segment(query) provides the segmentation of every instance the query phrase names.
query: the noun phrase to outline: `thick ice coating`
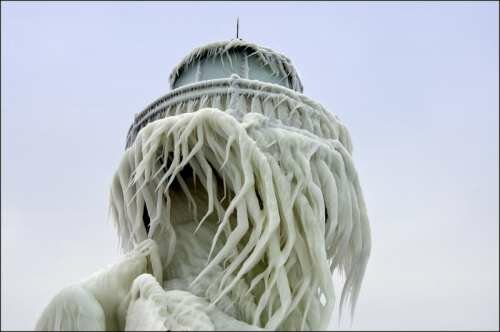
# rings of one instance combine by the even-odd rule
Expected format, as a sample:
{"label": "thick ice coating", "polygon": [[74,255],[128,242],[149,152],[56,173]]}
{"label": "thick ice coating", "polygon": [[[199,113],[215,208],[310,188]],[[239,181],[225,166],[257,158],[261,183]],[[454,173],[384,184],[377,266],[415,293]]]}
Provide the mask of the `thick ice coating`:
{"label": "thick ice coating", "polygon": [[[178,280],[189,280],[183,287],[239,320],[270,329],[325,329],[328,325],[338,296],[341,307],[348,302],[353,310],[358,295],[370,251],[370,233],[365,204],[351,154],[351,141],[345,126],[334,116],[306,97],[289,89],[234,77],[229,80],[212,81],[186,87],[184,93],[174,91],[156,102],[138,116],[129,133],[126,151],[114,178],[111,193],[111,208],[124,251],[128,251],[146,238],[155,239],[160,248],[165,285],[173,285]],[[341,274],[340,285],[333,285],[332,274],[335,270]],[[342,291],[335,295],[337,287]]]}

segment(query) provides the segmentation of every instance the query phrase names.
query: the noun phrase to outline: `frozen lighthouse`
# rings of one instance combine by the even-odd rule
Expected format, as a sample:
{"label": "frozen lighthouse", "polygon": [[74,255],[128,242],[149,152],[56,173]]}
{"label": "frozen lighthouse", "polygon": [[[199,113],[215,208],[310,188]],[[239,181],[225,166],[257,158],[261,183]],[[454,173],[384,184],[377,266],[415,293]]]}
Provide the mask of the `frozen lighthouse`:
{"label": "frozen lighthouse", "polygon": [[[354,309],[370,252],[370,233],[366,209],[359,180],[353,162],[350,136],[346,128],[336,116],[303,94],[303,86],[295,68],[287,57],[272,50],[237,38],[195,48],[174,68],[170,76],[170,91],[156,100],[135,116],[127,135],[125,152],[113,178],[110,194],[110,208],[123,251],[121,260],[75,285],[64,288],[47,306],[37,323],[37,330],[314,330],[327,328],[334,315],[336,306]],[[338,272],[342,277],[334,282],[333,272]]]}

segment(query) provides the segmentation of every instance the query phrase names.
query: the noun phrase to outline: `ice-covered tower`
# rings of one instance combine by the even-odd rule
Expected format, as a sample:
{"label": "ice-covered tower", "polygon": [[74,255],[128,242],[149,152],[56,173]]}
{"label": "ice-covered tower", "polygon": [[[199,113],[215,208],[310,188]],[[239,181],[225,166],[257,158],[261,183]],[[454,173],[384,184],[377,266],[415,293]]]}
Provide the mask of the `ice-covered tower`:
{"label": "ice-covered tower", "polygon": [[[335,301],[339,300],[341,308],[348,302],[354,308],[370,251],[370,233],[364,200],[351,156],[352,146],[348,131],[336,116],[303,94],[303,86],[295,68],[286,56],[264,47],[238,39],[213,43],[192,50],[173,70],[170,76],[170,91],[137,114],[127,136],[125,156],[113,186],[113,205],[123,246],[126,252],[148,237],[155,239],[154,231],[162,222],[166,223],[165,234],[158,242],[190,245],[180,252],[194,252],[195,244],[204,244],[199,255],[215,252],[213,259],[203,258],[194,267],[189,259],[182,259],[171,253],[165,254],[164,275],[169,278],[198,281],[201,285],[188,290],[215,303],[225,300],[236,309],[230,315],[243,322],[270,329],[325,329],[331,319]],[[176,238],[177,224],[192,223],[197,229],[207,217],[213,230],[204,238]],[[193,193],[197,179],[202,182],[208,196]],[[332,275],[337,270],[343,278],[333,287]],[[197,271],[180,276],[174,271]],[[180,180],[176,191],[170,186]],[[221,273],[216,276],[209,275],[216,269]],[[335,296],[334,288],[341,289],[339,296]]]}
{"label": "ice-covered tower", "polygon": [[[351,142],[347,130],[337,117],[303,94],[302,84],[288,57],[269,49],[237,39],[196,48],[175,67],[170,77],[171,90],[137,114],[127,136],[126,148],[113,178],[110,191],[110,211],[125,255],[116,263],[74,286],[63,289],[47,306],[37,324],[37,330],[259,330],[320,330],[329,327],[337,298],[341,308],[348,303],[354,308],[368,259],[371,244],[367,213],[360,185],[351,155]],[[332,275],[335,271],[342,276],[335,285]]]}

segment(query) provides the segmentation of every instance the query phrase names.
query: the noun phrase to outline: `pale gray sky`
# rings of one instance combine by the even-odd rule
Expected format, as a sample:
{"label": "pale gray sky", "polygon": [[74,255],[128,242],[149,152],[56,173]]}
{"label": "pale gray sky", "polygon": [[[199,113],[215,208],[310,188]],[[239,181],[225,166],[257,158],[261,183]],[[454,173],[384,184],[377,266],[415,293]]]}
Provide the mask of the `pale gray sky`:
{"label": "pale gray sky", "polygon": [[24,3],[2,3],[1,25],[2,199],[2,329],[31,329],[44,306],[64,286],[78,281],[119,257],[116,236],[106,218],[108,187],[123,151],[126,133],[134,114],[168,90],[168,75],[176,63],[194,47],[235,36],[235,17],[240,16],[240,37],[287,54],[297,66],[307,94],[338,115],[351,131],[355,159],[369,211],[373,238],[373,249],[352,329],[499,329],[499,215],[498,196],[499,80],[498,3],[432,3],[428,2],[396,3],[261,3]]}

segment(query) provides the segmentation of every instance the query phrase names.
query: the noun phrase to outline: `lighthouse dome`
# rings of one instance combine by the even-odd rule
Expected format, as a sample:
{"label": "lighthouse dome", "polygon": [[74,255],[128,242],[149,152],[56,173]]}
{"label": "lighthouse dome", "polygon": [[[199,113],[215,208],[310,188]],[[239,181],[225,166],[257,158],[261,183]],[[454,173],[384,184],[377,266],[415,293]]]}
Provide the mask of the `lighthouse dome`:
{"label": "lighthouse dome", "polygon": [[283,86],[301,93],[303,92],[303,87],[297,72],[289,59],[284,55],[270,49],[239,39],[231,39],[233,40],[211,43],[194,49],[174,68],[170,76],[170,85],[171,89],[175,89],[190,84],[198,82],[224,78],[228,78],[235,74],[244,79],[256,80]]}

